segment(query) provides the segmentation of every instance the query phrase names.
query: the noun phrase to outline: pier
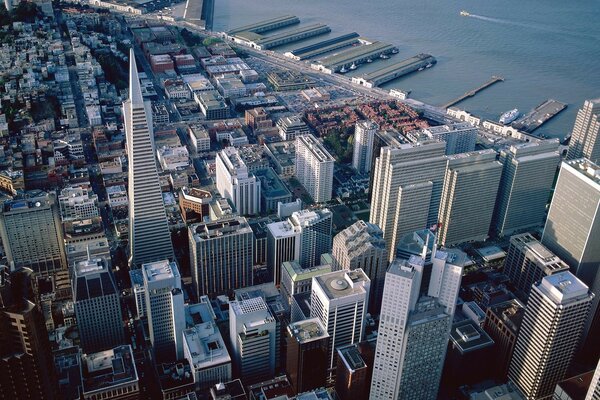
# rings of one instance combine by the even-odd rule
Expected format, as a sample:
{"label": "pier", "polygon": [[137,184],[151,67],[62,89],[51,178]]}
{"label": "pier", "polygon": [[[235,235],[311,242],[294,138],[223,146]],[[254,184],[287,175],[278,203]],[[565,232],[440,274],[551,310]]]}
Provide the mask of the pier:
{"label": "pier", "polygon": [[359,34],[355,32],[329,39],[303,47],[286,52],[284,55],[296,60],[302,60],[311,58],[328,52],[359,43]]}
{"label": "pier", "polygon": [[315,63],[311,64],[311,68],[331,74],[339,71],[343,68],[348,68],[353,64],[358,65],[365,62],[379,58],[383,54],[389,54],[397,52],[397,48],[392,45],[376,41],[371,44],[361,46],[343,51],[337,54],[325,58]]}
{"label": "pier", "polygon": [[300,23],[300,19],[298,17],[290,15],[286,15],[262,21],[252,24],[232,29],[226,33],[230,36],[233,36],[239,33],[244,32],[252,32],[258,34]]}
{"label": "pier", "polygon": [[384,83],[416,71],[431,67],[437,62],[435,58],[428,54],[419,54],[415,56],[392,64],[372,72],[363,75],[359,77],[353,77],[351,82],[370,88],[376,87]]}
{"label": "pier", "polygon": [[504,78],[497,76],[492,76],[491,79],[486,82],[480,86],[447,103],[441,107],[446,109],[470,97],[474,96],[479,92],[493,85],[498,82],[504,81]]}
{"label": "pier", "polygon": [[302,40],[327,33],[331,32],[331,29],[326,25],[318,23],[299,27],[294,29],[284,31],[273,35],[265,36],[252,32],[247,31],[235,34],[233,38],[234,41],[239,42],[260,50],[265,50]]}
{"label": "pier", "polygon": [[567,108],[567,104],[552,99],[548,99],[536,107],[524,116],[513,123],[512,126],[517,129],[530,133],[537,129],[566,108]]}

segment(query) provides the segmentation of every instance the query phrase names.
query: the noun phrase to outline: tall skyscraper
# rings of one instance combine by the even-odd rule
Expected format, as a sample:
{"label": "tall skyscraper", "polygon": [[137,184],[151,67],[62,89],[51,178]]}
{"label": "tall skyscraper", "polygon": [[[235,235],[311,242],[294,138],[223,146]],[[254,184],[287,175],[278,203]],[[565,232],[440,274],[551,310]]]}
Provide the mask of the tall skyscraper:
{"label": "tall skyscraper", "polygon": [[432,255],[433,267],[427,294],[419,297],[425,261],[420,257],[413,256],[409,261],[397,259],[389,266],[385,282],[370,397],[380,399],[435,399],[439,388],[448,341],[462,274],[462,268],[448,263],[448,253],[434,250]]}
{"label": "tall skyscraper", "polygon": [[0,235],[8,263],[15,268],[26,267],[30,268],[36,273],[44,275],[67,267],[67,263],[61,221],[55,195],[37,191],[26,194],[24,198],[6,201],[0,213]]}
{"label": "tall skyscraper", "polygon": [[223,294],[235,289],[252,285],[253,281],[252,265],[253,267],[254,235],[245,217],[234,217],[218,221],[191,225],[188,230],[193,285],[197,296],[208,294]]}
{"label": "tall skyscraper", "polygon": [[124,127],[126,136],[128,160],[129,164],[128,178],[130,267],[138,267],[145,263],[175,258],[158,176],[156,161],[151,108],[150,102],[143,100],[133,48],[130,52],[129,97],[123,104]]}
{"label": "tall skyscraper", "polygon": [[448,156],[448,160],[439,212],[439,220],[441,224],[439,235],[441,244],[447,246],[469,241],[482,241],[487,239],[496,201],[503,166],[496,159],[496,152],[490,149],[485,150]]}
{"label": "tall skyscraper", "polygon": [[312,134],[296,136],[296,176],[298,180],[315,202],[319,203],[328,202],[332,197],[333,176],[335,159]]}
{"label": "tall skyscraper", "polygon": [[559,144],[557,139],[513,145],[501,151],[500,158],[503,168],[497,200],[492,229],[502,236],[510,235],[516,231],[532,228],[542,225],[546,212],[546,208],[556,173],[556,169],[560,161],[560,155],[558,151]]}
{"label": "tall skyscraper", "polygon": [[292,323],[287,326],[287,346],[286,369],[295,392],[300,393],[304,392],[325,386],[327,374],[327,352],[329,345],[329,335],[319,319],[313,318]]}
{"label": "tall skyscraper", "polygon": [[436,126],[410,132],[407,135],[408,139],[414,142],[431,139],[445,142],[446,146],[445,154],[449,155],[470,152],[474,151],[476,145],[478,133],[478,128],[468,122],[460,122],[444,125]]}
{"label": "tall skyscraper", "polygon": [[216,186],[221,195],[231,201],[240,215],[251,215],[260,213],[261,185],[261,181],[253,174],[248,172],[248,168],[235,147],[230,146],[217,153],[215,164],[216,164]]}
{"label": "tall skyscraper", "polygon": [[247,299],[231,301],[229,305],[229,320],[230,340],[235,370],[235,375],[243,380],[245,384],[255,383],[273,377],[275,372],[277,323],[262,297],[256,297]]}
{"label": "tall skyscraper", "polygon": [[557,384],[564,376],[578,346],[593,296],[586,285],[570,272],[562,272],[544,278],[534,286],[531,292],[509,369],[509,378],[519,389],[526,399],[550,398]]}
{"label": "tall skyscraper", "polygon": [[563,261],[549,250],[529,233],[525,233],[510,237],[510,243],[505,260],[504,268],[504,272],[510,279],[519,292],[521,298],[526,302],[533,284],[544,277],[560,272],[569,271],[569,266]]}
{"label": "tall skyscraper", "polygon": [[91,259],[86,261],[79,262],[74,265],[72,286],[73,290],[73,299],[82,350],[88,354],[113,348],[123,343],[124,335],[124,330],[119,293],[114,277],[107,263],[101,259]]}
{"label": "tall skyscraper", "polygon": [[585,400],[600,400],[600,359],[596,368],[586,395]]}
{"label": "tall skyscraper", "polygon": [[156,358],[160,361],[174,361],[183,358],[182,332],[185,328],[184,298],[181,286],[181,277],[176,263],[165,260],[142,265],[146,303],[146,310],[149,328],[150,340],[154,348]]}
{"label": "tall skyscraper", "polygon": [[379,157],[375,163],[375,172],[373,182],[372,206],[369,222],[376,224],[382,229],[389,257],[393,260],[397,243],[405,234],[426,228],[438,222],[438,214],[446,165],[445,150],[445,142],[427,141],[413,144],[403,144],[393,147],[383,147]]}
{"label": "tall skyscraper", "polygon": [[296,259],[297,254],[296,252],[300,245],[300,239],[301,231],[299,226],[295,226],[288,220],[267,224],[267,268],[272,274],[274,283],[278,286],[281,282],[281,267],[283,262],[291,261]]}
{"label": "tall skyscraper", "polygon": [[383,232],[376,225],[360,220],[338,234],[334,237],[332,253],[334,270],[354,270],[360,268],[364,271],[371,281],[368,311],[373,314],[378,314],[380,309],[383,291],[383,287],[389,259],[386,248],[386,244],[383,238]]}
{"label": "tall skyscraper", "polygon": [[368,120],[364,121],[360,121],[356,123],[355,128],[353,148],[353,154],[352,165],[359,174],[368,174],[371,168],[373,153],[373,147],[374,137],[378,127],[378,125]]}
{"label": "tall skyscraper", "polygon": [[30,300],[31,296],[30,275],[27,271],[22,269],[9,275],[7,269],[0,268],[0,398],[4,399],[35,400],[47,400],[58,399],[58,390],[51,350],[46,328],[42,314],[38,306]]}
{"label": "tall skyscraper", "polygon": [[370,280],[361,269],[351,271],[337,271],[321,275],[313,278],[311,296],[310,317],[319,319],[327,331],[330,337],[327,360],[327,370],[332,372],[336,364],[336,348],[345,345],[362,341],[364,333],[368,298],[370,286]]}
{"label": "tall skyscraper", "polygon": [[567,155],[568,160],[578,159],[584,157],[596,163],[600,162],[600,98],[596,99],[586,100],[583,106],[578,112],[572,132]]}
{"label": "tall skyscraper", "polygon": [[330,252],[332,247],[332,213],[328,208],[322,209],[295,211],[289,219],[291,224],[300,230],[299,246],[296,247],[296,258],[303,268],[311,268],[320,264],[320,259],[322,254]]}

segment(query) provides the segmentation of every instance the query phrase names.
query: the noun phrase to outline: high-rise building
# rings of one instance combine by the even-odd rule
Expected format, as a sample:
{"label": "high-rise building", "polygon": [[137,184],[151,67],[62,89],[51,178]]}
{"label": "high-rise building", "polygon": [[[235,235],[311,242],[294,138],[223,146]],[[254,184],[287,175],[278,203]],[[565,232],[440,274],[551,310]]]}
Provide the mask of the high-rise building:
{"label": "high-rise building", "polygon": [[98,197],[93,191],[90,185],[75,185],[62,189],[58,198],[58,202],[60,206],[61,215],[63,221],[86,219],[94,218],[99,216]]}
{"label": "high-rise building", "polygon": [[0,235],[8,263],[15,268],[26,267],[30,268],[36,273],[44,275],[67,267],[67,263],[60,216],[54,195],[43,192],[32,193],[23,198],[4,202],[0,215]]}
{"label": "high-rise building", "polygon": [[376,339],[371,339],[357,344],[342,346],[337,348],[338,357],[336,373],[336,382],[335,387],[336,393],[340,400],[368,399],[373,367],[373,362],[375,355]]}
{"label": "high-rise building", "polygon": [[249,298],[251,299],[236,300],[229,303],[229,320],[230,340],[235,370],[235,375],[241,378],[245,384],[255,383],[273,377],[275,372],[276,348],[276,338],[277,332],[276,321],[262,297]]}
{"label": "high-rise building", "polygon": [[129,164],[128,176],[129,232],[130,266],[138,267],[145,263],[174,258],[174,253],[159,180],[156,160],[151,107],[150,101],[143,100],[133,47],[130,52],[129,97],[123,104],[124,127],[126,136],[128,160]]}
{"label": "high-rise building", "polygon": [[544,278],[532,288],[523,320],[509,369],[509,378],[519,389],[526,399],[550,398],[557,384],[564,376],[576,350],[587,318],[593,296],[586,285],[570,272],[561,272]]}
{"label": "high-rise building", "polygon": [[291,305],[293,296],[300,293],[310,293],[312,288],[312,278],[316,276],[332,272],[333,261],[330,254],[324,254],[321,258],[321,265],[305,269],[296,261],[291,261],[282,263],[281,268],[281,284],[280,288],[282,296],[287,303]]}
{"label": "high-rise building", "polygon": [[569,270],[569,266],[563,261],[549,250],[529,233],[515,235],[510,238],[510,243],[505,260],[504,268],[504,272],[509,278],[521,296],[522,300],[526,302],[533,284],[544,277],[552,274]]}
{"label": "high-rise building", "polygon": [[382,147],[398,147],[403,142],[398,139],[399,134],[395,134],[389,131],[381,130],[377,130],[375,133],[373,143],[373,151],[371,159],[370,173],[369,180],[369,200],[371,202],[374,188],[375,163],[380,156]]}
{"label": "high-rise building", "polygon": [[439,220],[441,224],[439,234],[440,244],[448,246],[470,241],[482,241],[487,239],[496,201],[503,166],[496,159],[496,152],[490,149],[485,150],[448,156],[448,160],[439,212]]}
{"label": "high-rise building", "polygon": [[30,281],[31,277],[27,270],[21,269],[9,275],[7,268],[0,267],[0,399],[47,400],[58,399],[58,389],[50,345],[43,316],[38,306],[30,300],[32,291]]}
{"label": "high-rise building", "polygon": [[389,266],[385,282],[370,397],[380,399],[436,399],[442,373],[445,356],[462,274],[462,268],[448,263],[448,253],[434,250],[432,256],[433,265],[427,293],[419,298],[425,263],[423,258],[414,256],[408,261],[397,259]]}
{"label": "high-rise building", "polygon": [[72,285],[74,306],[81,346],[84,352],[92,353],[109,349],[117,346],[123,343],[124,335],[124,330],[119,293],[114,277],[107,263],[101,259],[90,259],[75,264],[73,270],[73,280]]}
{"label": "high-rise building", "polygon": [[153,346],[157,360],[162,362],[179,360],[183,357],[182,333],[185,328],[184,301],[181,285],[181,277],[176,263],[165,260],[142,265],[145,293],[146,311],[148,320],[150,340]]}
{"label": "high-rise building", "polygon": [[460,122],[451,124],[436,126],[414,131],[407,134],[408,139],[414,142],[431,139],[445,142],[446,146],[445,154],[449,155],[470,152],[474,151],[477,142],[478,128],[467,122]]}
{"label": "high-rise building", "polygon": [[599,360],[586,395],[585,400],[600,400],[600,360]]}
{"label": "high-rise building", "polygon": [[294,212],[289,219],[290,223],[295,227],[300,230],[299,244],[296,248],[296,258],[303,268],[311,268],[320,264],[320,259],[322,254],[330,252],[332,247],[332,213],[329,209],[325,208],[324,209],[304,210]]}
{"label": "high-rise building", "polygon": [[230,146],[217,153],[216,160],[216,186],[221,195],[231,201],[240,215],[251,215],[260,213],[261,187],[261,181],[253,174],[248,172],[248,168],[235,147]]}
{"label": "high-rise building", "polygon": [[541,226],[546,214],[546,208],[560,159],[558,140],[552,139],[536,142],[531,142],[513,145],[500,151],[500,161],[503,165],[503,168],[493,221],[492,229],[501,235],[506,236],[518,231]]}
{"label": "high-rise building", "polygon": [[332,197],[333,176],[335,159],[312,134],[296,136],[296,153],[295,174],[298,180],[316,203],[321,203],[330,201]]}
{"label": "high-rise building", "polygon": [[330,337],[327,359],[327,370],[332,372],[336,364],[336,348],[345,345],[362,341],[365,329],[367,306],[370,284],[370,280],[361,269],[351,271],[337,271],[321,275],[313,278],[310,302],[310,317],[319,319],[327,331]]}
{"label": "high-rise building", "polygon": [[359,174],[368,174],[371,168],[373,153],[373,148],[374,136],[379,126],[371,121],[367,120],[368,121],[360,121],[356,123],[355,128],[353,148],[353,154],[352,165]]}
{"label": "high-rise building", "polygon": [[373,182],[372,206],[369,222],[376,224],[382,229],[389,258],[393,260],[396,246],[401,237],[409,233],[423,229],[438,222],[438,214],[446,166],[445,147],[444,142],[430,141],[411,144],[403,144],[393,147],[383,147],[380,154],[375,163],[375,172]]}
{"label": "high-rise building", "polygon": [[360,268],[364,271],[371,281],[371,285],[368,311],[373,314],[378,314],[381,304],[381,300],[383,292],[383,287],[389,259],[386,248],[386,244],[383,238],[383,232],[376,225],[360,220],[338,234],[334,237],[332,253],[334,270],[352,270]]}
{"label": "high-rise building", "polygon": [[208,294],[222,294],[234,289],[252,285],[253,279],[252,265],[253,267],[254,235],[245,217],[233,217],[227,219],[211,222],[191,225],[188,230],[193,285],[197,296]]}
{"label": "high-rise building", "polygon": [[292,385],[296,393],[301,393],[321,387],[325,386],[327,374],[327,354],[329,343],[329,335],[319,319],[314,318],[292,323],[287,326],[287,346],[286,369]]}
{"label": "high-rise building", "polygon": [[286,116],[281,118],[277,121],[277,125],[279,134],[284,141],[295,140],[297,136],[303,135],[310,134],[310,131],[307,125],[302,121],[301,117],[296,115]]}
{"label": "high-rise building", "polygon": [[281,269],[282,263],[296,259],[297,254],[296,252],[300,245],[300,236],[301,234],[300,227],[293,225],[289,220],[279,221],[267,225],[267,268],[270,272],[276,285],[279,285],[281,281]]}
{"label": "high-rise building", "polygon": [[600,162],[600,98],[596,99],[586,100],[583,106],[578,112],[572,132],[567,155],[567,159],[571,160],[585,157],[595,163]]}
{"label": "high-rise building", "polygon": [[110,246],[104,230],[103,222],[101,217],[95,217],[90,219],[74,220],[63,222],[64,243],[68,265],[72,267],[76,262],[85,261],[90,258],[94,259],[101,258],[105,260],[109,266],[111,262]]}

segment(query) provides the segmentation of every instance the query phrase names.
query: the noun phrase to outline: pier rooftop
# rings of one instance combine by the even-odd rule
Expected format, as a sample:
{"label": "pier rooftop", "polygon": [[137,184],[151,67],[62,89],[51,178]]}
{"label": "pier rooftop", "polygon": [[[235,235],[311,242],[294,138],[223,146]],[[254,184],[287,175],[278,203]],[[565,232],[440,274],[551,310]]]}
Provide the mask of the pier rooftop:
{"label": "pier rooftop", "polygon": [[283,45],[315,36],[331,32],[331,29],[326,25],[318,23],[299,27],[294,29],[284,31],[273,35],[267,36],[260,35],[254,32],[242,32],[234,35],[234,39],[261,50],[264,50]]}
{"label": "pier rooftop", "polygon": [[284,55],[297,60],[301,60],[311,58],[324,53],[348,46],[359,43],[359,34],[355,32],[333,38],[318,42],[313,44],[289,51]]}
{"label": "pier rooftop", "polygon": [[286,15],[262,21],[233,29],[227,32],[228,35],[232,36],[239,33],[244,32],[262,33],[281,28],[287,26],[300,23],[300,19],[298,17],[291,15]]}
{"label": "pier rooftop", "polygon": [[370,44],[346,50],[335,55],[330,56],[323,59],[318,62],[311,65],[312,68],[328,73],[338,72],[343,67],[349,68],[353,63],[357,64],[365,62],[369,59],[373,59],[378,57],[382,54],[392,53],[397,50],[395,46],[377,41]]}
{"label": "pier rooftop", "polygon": [[419,54],[412,57],[389,65],[374,71],[352,79],[356,83],[369,87],[375,87],[384,83],[420,69],[432,64],[436,64],[436,59],[432,56],[428,54]]}

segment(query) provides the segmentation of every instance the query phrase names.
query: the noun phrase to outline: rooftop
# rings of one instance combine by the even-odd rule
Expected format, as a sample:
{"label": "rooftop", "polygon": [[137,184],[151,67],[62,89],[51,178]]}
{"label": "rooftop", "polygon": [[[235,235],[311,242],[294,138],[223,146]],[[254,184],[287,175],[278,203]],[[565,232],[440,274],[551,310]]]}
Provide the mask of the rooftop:
{"label": "rooftop", "polygon": [[82,366],[81,370],[83,386],[83,392],[87,394],[97,391],[102,391],[115,386],[131,383],[138,380],[138,376],[134,361],[132,349],[130,345],[124,345],[113,349],[82,356],[81,361]]}
{"label": "rooftop", "polygon": [[157,366],[157,370],[160,386],[163,391],[170,390],[183,386],[193,385],[194,381],[194,376],[190,365],[187,359],[183,359],[176,362],[170,363],[164,363]]}
{"label": "rooftop", "polygon": [[476,323],[471,320],[466,320],[453,324],[449,339],[457,346],[461,353],[465,353],[488,347],[494,345],[494,341],[490,338],[488,334],[479,327]]}
{"label": "rooftop", "polygon": [[176,262],[169,262],[168,260],[159,261],[145,264],[142,265],[142,268],[145,280],[149,282],[153,282],[177,278],[180,278],[179,272],[177,266]]}
{"label": "rooftop", "polygon": [[313,318],[291,323],[288,326],[288,334],[292,337],[301,344],[302,344],[330,337],[327,331],[318,318]]}
{"label": "rooftop", "polygon": [[562,166],[566,165],[572,168],[580,174],[581,176],[586,178],[590,183],[594,183],[596,187],[600,190],[600,166],[587,159],[575,159],[577,160],[564,161]]}
{"label": "rooftop", "polygon": [[337,271],[315,277],[313,279],[326,295],[331,300],[358,294],[366,294],[368,290],[364,286],[370,284],[370,280],[363,271],[362,269],[358,269],[351,271]]}
{"label": "rooftop", "polygon": [[316,158],[320,162],[335,162],[335,159],[324,147],[312,134],[307,134],[305,135],[301,135],[296,138],[297,143],[303,144]]}
{"label": "rooftop", "polygon": [[203,240],[207,240],[221,237],[229,235],[243,234],[252,232],[252,230],[244,217],[232,217],[232,218],[204,223],[193,224],[189,228],[194,234],[194,238],[197,242]]}
{"label": "rooftop", "polygon": [[566,271],[564,272],[560,272],[553,275],[547,276],[542,279],[540,284],[536,285],[538,289],[557,304],[563,304],[569,301],[583,298],[589,296],[588,291],[588,286],[586,285],[574,275],[570,272]]}
{"label": "rooftop", "polygon": [[338,347],[337,350],[339,356],[346,366],[350,371],[357,371],[355,370],[366,368],[367,366],[356,344],[351,344],[343,347]]}
{"label": "rooftop", "polygon": [[493,305],[489,307],[490,312],[494,313],[497,317],[501,319],[511,330],[514,335],[518,333],[525,311],[525,306],[521,302],[516,299],[513,299],[508,301]]}

